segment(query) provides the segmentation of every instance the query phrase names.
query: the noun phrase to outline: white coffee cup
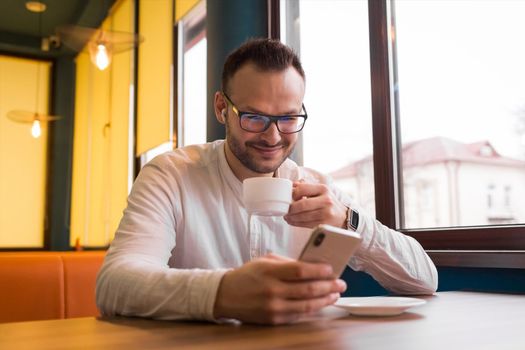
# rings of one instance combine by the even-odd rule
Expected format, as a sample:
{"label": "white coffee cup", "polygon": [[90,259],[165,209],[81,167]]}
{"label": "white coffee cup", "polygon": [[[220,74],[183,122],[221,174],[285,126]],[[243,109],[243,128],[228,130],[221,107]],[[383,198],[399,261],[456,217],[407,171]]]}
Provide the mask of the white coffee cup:
{"label": "white coffee cup", "polygon": [[246,210],[251,214],[265,216],[283,216],[288,212],[289,206],[292,201],[292,181],[283,178],[263,177],[254,177],[243,180],[243,199]]}

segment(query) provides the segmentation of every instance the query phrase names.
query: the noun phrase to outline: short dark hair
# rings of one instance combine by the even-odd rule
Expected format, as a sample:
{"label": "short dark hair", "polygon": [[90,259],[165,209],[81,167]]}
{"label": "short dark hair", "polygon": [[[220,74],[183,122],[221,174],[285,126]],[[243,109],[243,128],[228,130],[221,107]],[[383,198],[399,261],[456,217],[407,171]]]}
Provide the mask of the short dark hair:
{"label": "short dark hair", "polygon": [[222,91],[226,92],[227,86],[229,81],[238,70],[246,63],[253,63],[258,68],[264,71],[283,71],[292,65],[305,80],[305,74],[298,56],[291,48],[274,39],[262,38],[257,38],[248,40],[228,55],[224,64],[223,68],[221,85]]}

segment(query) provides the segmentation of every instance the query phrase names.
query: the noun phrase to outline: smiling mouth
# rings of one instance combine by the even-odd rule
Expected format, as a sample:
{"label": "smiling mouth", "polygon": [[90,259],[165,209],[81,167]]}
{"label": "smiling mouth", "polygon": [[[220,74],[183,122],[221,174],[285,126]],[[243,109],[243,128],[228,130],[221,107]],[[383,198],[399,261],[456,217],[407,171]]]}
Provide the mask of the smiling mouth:
{"label": "smiling mouth", "polygon": [[264,155],[273,155],[277,153],[283,149],[283,145],[273,146],[251,145],[249,145],[253,148],[259,153],[260,153]]}

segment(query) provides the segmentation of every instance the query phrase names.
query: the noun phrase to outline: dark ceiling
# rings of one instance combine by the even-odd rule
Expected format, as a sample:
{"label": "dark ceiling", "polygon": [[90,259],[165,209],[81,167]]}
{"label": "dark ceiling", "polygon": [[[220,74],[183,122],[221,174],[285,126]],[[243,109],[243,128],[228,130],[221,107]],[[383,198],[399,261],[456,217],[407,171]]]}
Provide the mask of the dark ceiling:
{"label": "dark ceiling", "polygon": [[27,0],[0,0],[0,53],[40,58],[52,58],[64,55],[70,55],[75,53],[63,45],[57,48],[51,47],[47,52],[41,50],[41,38],[47,38],[55,34],[55,28],[65,25],[78,25],[88,27],[98,27],[109,11],[115,0],[41,0],[47,7],[46,11],[40,14],[28,11],[25,6]]}

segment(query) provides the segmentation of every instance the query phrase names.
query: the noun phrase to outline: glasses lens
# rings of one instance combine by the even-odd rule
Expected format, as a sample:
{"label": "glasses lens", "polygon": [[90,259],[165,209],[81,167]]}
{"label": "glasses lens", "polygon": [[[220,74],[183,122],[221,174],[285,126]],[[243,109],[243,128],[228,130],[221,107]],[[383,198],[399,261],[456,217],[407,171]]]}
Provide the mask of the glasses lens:
{"label": "glasses lens", "polygon": [[241,123],[241,127],[245,130],[253,132],[261,132],[265,130],[270,122],[270,120],[268,117],[259,115],[251,114],[244,114],[240,119]]}
{"label": "glasses lens", "polygon": [[294,133],[299,131],[303,128],[305,120],[303,116],[272,117],[262,115],[252,114],[243,114],[240,120],[241,124],[241,128],[247,131],[254,132],[264,132],[270,125],[272,121],[276,121],[279,132],[284,133]]}
{"label": "glasses lens", "polygon": [[299,131],[303,126],[304,122],[304,118],[302,117],[295,116],[291,116],[289,117],[285,117],[279,118],[277,122],[279,130],[284,133],[293,133]]}

